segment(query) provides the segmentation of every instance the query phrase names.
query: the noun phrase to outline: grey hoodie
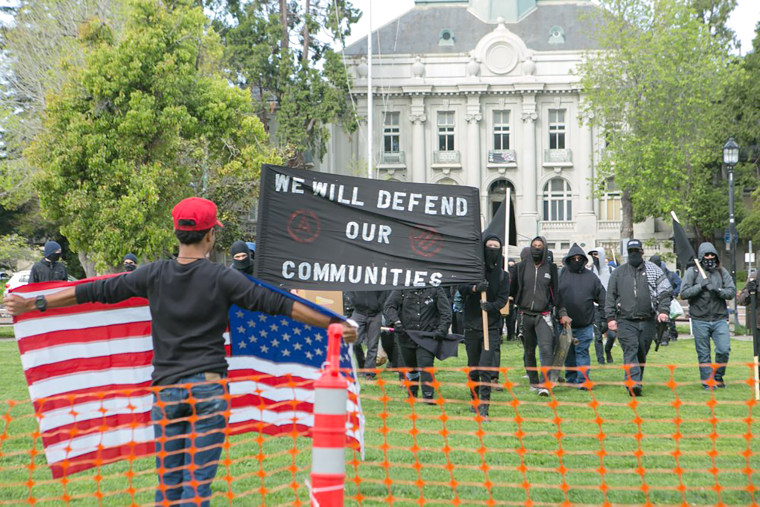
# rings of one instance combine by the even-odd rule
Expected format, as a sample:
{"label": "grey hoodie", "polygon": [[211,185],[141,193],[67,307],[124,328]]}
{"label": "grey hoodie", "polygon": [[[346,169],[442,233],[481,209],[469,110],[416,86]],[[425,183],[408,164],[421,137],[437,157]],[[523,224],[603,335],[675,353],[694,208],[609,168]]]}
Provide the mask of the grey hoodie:
{"label": "grey hoodie", "polygon": [[707,253],[714,253],[718,260],[716,269],[711,272],[704,270],[710,283],[704,282],[696,266],[692,266],[686,270],[681,289],[681,298],[689,301],[689,313],[690,317],[698,320],[711,321],[726,320],[728,316],[726,300],[734,298],[736,291],[735,285],[728,271],[721,266],[717,250],[710,242],[703,242],[698,249],[698,261],[701,262]]}

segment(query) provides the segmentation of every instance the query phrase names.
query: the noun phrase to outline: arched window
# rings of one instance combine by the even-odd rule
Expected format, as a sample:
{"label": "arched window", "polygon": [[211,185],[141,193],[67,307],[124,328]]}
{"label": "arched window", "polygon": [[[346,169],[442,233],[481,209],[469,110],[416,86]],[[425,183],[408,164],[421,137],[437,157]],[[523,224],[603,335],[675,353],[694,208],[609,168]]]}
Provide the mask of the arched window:
{"label": "arched window", "polygon": [[553,178],[546,183],[543,192],[543,219],[546,221],[572,221],[572,197],[570,185],[567,181],[561,178]]}

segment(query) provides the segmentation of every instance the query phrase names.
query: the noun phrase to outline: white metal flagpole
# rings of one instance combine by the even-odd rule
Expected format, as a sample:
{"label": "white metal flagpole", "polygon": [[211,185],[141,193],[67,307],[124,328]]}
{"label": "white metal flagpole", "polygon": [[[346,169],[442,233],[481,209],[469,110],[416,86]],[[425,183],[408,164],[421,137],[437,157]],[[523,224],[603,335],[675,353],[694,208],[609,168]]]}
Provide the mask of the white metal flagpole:
{"label": "white metal flagpole", "polygon": [[370,0],[369,3],[368,13],[369,29],[367,49],[368,54],[367,93],[367,157],[368,168],[367,172],[369,180],[374,178],[373,161],[373,104],[372,81],[372,28],[372,1]]}
{"label": "white metal flagpole", "polygon": [[506,198],[505,207],[505,239],[504,264],[503,268],[505,272],[508,270],[509,245],[510,231],[511,198],[511,188],[507,184],[505,200]]}

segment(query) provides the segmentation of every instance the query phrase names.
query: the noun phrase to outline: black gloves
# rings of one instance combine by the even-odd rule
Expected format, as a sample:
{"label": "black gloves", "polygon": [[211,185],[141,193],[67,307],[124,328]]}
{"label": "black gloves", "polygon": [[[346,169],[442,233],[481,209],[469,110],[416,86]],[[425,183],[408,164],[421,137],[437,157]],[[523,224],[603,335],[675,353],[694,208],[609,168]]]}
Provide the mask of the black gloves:
{"label": "black gloves", "polygon": [[752,293],[757,291],[757,279],[753,279],[748,281],[747,282],[745,287],[747,288],[747,289],[749,293]]}
{"label": "black gloves", "polygon": [[492,302],[485,301],[481,301],[480,305],[482,310],[487,311],[493,311],[497,310],[494,303]]}
{"label": "black gloves", "polygon": [[488,281],[484,280],[475,284],[475,288],[474,292],[483,292],[487,290],[489,286],[489,285]]}
{"label": "black gloves", "polygon": [[445,339],[447,335],[447,334],[446,330],[438,330],[437,332],[436,330],[435,338],[436,340],[441,341]]}
{"label": "black gloves", "polygon": [[707,278],[700,278],[699,282],[700,286],[703,290],[712,291],[714,290],[714,287],[711,282],[709,277]]}

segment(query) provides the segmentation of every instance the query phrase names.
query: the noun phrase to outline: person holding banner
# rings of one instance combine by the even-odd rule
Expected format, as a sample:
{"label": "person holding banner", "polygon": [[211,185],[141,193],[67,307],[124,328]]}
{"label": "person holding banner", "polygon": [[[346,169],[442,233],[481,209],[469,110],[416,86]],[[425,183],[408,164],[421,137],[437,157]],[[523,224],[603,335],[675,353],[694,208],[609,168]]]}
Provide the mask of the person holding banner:
{"label": "person holding banner", "polygon": [[[717,251],[711,243],[705,242],[699,245],[697,258],[706,276],[702,276],[696,266],[689,267],[685,274],[681,290],[682,298],[689,300],[689,314],[691,319],[696,351],[700,365],[699,370],[703,389],[725,388],[724,377],[730,353],[730,334],[728,324],[728,315],[727,300],[733,299],[736,294],[735,285],[727,269],[721,266]],[[712,361],[710,339],[715,343],[715,362]]]}
{"label": "person holding banner", "polygon": [[667,323],[669,319],[670,304],[672,297],[672,287],[659,266],[644,260],[642,242],[637,239],[632,239],[627,242],[628,261],[615,270],[610,277],[605,305],[605,312],[610,330],[615,331],[623,351],[623,360],[626,367],[625,380],[632,385],[625,385],[629,395],[638,397],[643,394],[642,382],[646,358],[656,334],[657,323]]}
{"label": "person holding banner", "polygon": [[451,305],[444,289],[440,287],[433,287],[392,291],[385,302],[384,315],[387,322],[392,323],[397,340],[398,350],[397,356],[399,364],[393,365],[412,369],[408,377],[411,383],[409,393],[410,397],[417,398],[419,394],[419,385],[421,385],[423,401],[428,404],[434,404],[434,389],[432,385],[432,376],[429,370],[434,366],[435,353],[422,346],[414,339],[423,335],[432,334],[436,340],[441,341],[446,339],[452,316]]}
{"label": "person holding banner", "polygon": [[522,332],[524,344],[524,363],[531,387],[540,396],[549,396],[549,391],[546,385],[546,374],[537,368],[536,348],[539,347],[539,360],[543,369],[551,368],[554,354],[554,321],[552,313],[556,310],[559,315],[561,326],[571,322],[560,300],[558,288],[558,270],[556,265],[548,260],[549,251],[544,238],[538,235],[530,242],[529,257],[516,265],[515,276],[511,281],[510,294],[514,299],[515,305],[519,312],[518,327]]}
{"label": "person holding banner", "polygon": [[[348,291],[345,296],[350,300],[353,310],[350,318],[358,324],[358,339],[353,346],[358,365],[360,369],[372,370],[376,368],[382,320],[382,314],[389,291]],[[375,372],[367,372],[363,376],[369,380],[376,378]],[[362,345],[367,346],[366,356]]]}
{"label": "person holding banner", "polygon": [[[180,201],[173,209],[174,233],[179,243],[179,254],[175,259],[158,261],[144,265],[134,271],[69,287],[50,295],[27,299],[15,294],[5,294],[5,308],[14,316],[35,310],[40,311],[90,302],[113,304],[135,297],[147,298],[150,310],[153,357],[152,385],[156,387],[151,415],[155,434],[156,466],[159,473],[159,485],[155,494],[155,504],[209,505],[209,497],[223,447],[229,411],[229,393],[225,382],[228,366],[223,335],[228,324],[228,312],[232,305],[275,315],[283,315],[307,324],[327,328],[332,319],[278,292],[253,283],[239,272],[209,261],[208,256],[214,247],[216,236],[215,227],[223,227],[217,218],[217,207],[212,201],[193,197]],[[343,320],[344,340],[349,343],[356,340],[356,329]]]}
{"label": "person holding banner", "polygon": [[[470,369],[469,379],[475,384],[475,388],[469,394],[477,403],[477,411],[484,418],[489,417],[489,405],[492,386],[499,373],[493,369],[499,367],[502,318],[500,311],[507,303],[509,292],[509,276],[502,268],[502,244],[497,235],[488,235],[484,241],[485,280],[475,284],[465,284],[459,287],[459,292],[464,296],[464,313],[465,343],[469,367],[487,367],[491,370]],[[488,330],[483,330],[483,311],[487,314]],[[484,348],[484,331],[487,332],[489,351]],[[481,292],[486,292],[486,301],[481,300]]]}

